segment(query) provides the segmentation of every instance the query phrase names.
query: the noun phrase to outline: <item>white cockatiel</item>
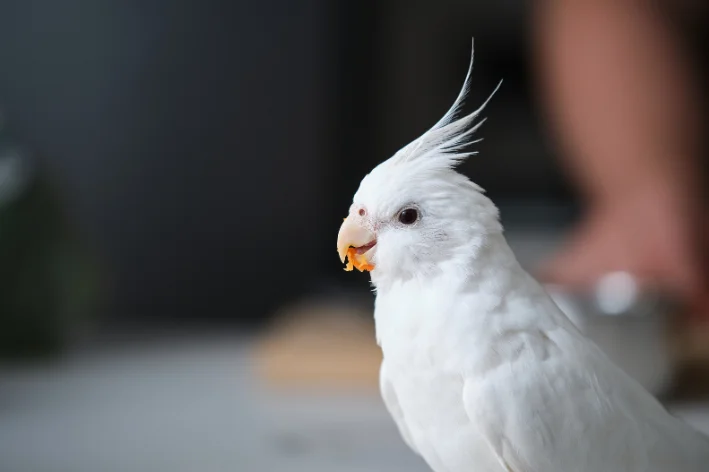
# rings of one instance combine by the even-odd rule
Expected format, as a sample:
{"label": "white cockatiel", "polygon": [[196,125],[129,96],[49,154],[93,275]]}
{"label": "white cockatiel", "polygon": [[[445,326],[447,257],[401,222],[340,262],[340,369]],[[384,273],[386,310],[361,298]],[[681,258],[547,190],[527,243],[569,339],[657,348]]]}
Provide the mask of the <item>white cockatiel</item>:
{"label": "white cockatiel", "polygon": [[506,242],[495,205],[484,195],[482,189],[453,169],[467,154],[461,151],[478,125],[473,123],[485,104],[472,114],[456,119],[469,85],[472,61],[463,89],[451,109],[434,127],[378,166],[363,179],[339,233],[337,245],[341,260],[350,259],[349,269],[369,270],[376,290],[375,316],[377,340],[384,354],[380,377],[382,396],[406,443],[437,472],[709,472],[709,439],[668,413],[659,402],[613,363],[567,319],[536,280],[521,268]]}

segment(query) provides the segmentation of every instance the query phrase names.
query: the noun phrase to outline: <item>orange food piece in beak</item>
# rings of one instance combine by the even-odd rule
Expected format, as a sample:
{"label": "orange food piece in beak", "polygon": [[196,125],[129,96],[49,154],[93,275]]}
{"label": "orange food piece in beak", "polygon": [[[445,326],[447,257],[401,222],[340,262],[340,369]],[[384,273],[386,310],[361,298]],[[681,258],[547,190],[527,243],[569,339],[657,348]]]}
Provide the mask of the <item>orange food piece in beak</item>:
{"label": "orange food piece in beak", "polygon": [[354,267],[361,272],[366,271],[370,271],[374,269],[374,265],[370,264],[367,260],[365,256],[356,253],[357,248],[350,247],[347,252],[347,263],[344,271],[352,271]]}

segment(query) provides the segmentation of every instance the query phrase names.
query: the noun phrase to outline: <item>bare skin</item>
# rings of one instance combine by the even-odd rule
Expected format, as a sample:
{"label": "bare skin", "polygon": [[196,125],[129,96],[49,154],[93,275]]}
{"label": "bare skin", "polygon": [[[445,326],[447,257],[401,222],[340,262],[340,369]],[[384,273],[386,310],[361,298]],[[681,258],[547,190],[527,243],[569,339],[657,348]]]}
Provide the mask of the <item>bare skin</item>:
{"label": "bare skin", "polygon": [[547,280],[577,288],[592,285],[602,274],[616,270],[630,271],[645,284],[672,292],[685,301],[695,313],[709,316],[708,276],[703,233],[705,222],[701,191],[700,171],[702,146],[700,95],[697,80],[673,30],[651,1],[583,0],[547,0],[536,3],[535,20],[535,43],[542,96],[552,130],[556,132],[566,168],[577,184],[587,205],[587,214],[561,251],[541,269],[541,276]]}

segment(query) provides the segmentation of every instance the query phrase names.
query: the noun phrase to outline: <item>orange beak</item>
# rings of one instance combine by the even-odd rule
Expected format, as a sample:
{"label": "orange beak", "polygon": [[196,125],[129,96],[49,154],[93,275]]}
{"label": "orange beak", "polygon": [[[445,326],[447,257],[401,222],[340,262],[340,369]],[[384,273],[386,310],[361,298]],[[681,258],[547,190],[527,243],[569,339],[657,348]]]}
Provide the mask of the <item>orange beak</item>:
{"label": "orange beak", "polygon": [[349,258],[345,271],[351,271],[353,267],[361,271],[370,271],[375,268],[367,259],[366,254],[376,243],[375,235],[368,229],[358,222],[354,221],[351,216],[345,219],[339,231],[337,242],[337,248],[340,259],[343,263]]}

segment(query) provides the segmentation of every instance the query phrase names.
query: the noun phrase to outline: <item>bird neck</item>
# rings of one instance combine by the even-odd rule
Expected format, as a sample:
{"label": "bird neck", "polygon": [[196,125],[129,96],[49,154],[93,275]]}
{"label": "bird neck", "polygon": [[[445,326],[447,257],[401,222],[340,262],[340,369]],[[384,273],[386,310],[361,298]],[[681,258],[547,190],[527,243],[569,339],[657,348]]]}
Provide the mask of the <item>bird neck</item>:
{"label": "bird neck", "polygon": [[[462,257],[451,260],[435,274],[427,277],[414,277],[377,289],[375,308],[375,320],[377,340],[386,358],[393,362],[429,364],[433,362],[457,366],[455,354],[450,347],[462,345],[474,345],[476,350],[483,354],[491,349],[499,333],[519,328],[520,318],[513,315],[512,306],[522,306],[543,296],[543,291],[533,278],[520,266],[502,234],[489,235],[484,244],[472,247],[467,259]],[[536,314],[531,313],[523,320],[526,326],[542,322]]]}

